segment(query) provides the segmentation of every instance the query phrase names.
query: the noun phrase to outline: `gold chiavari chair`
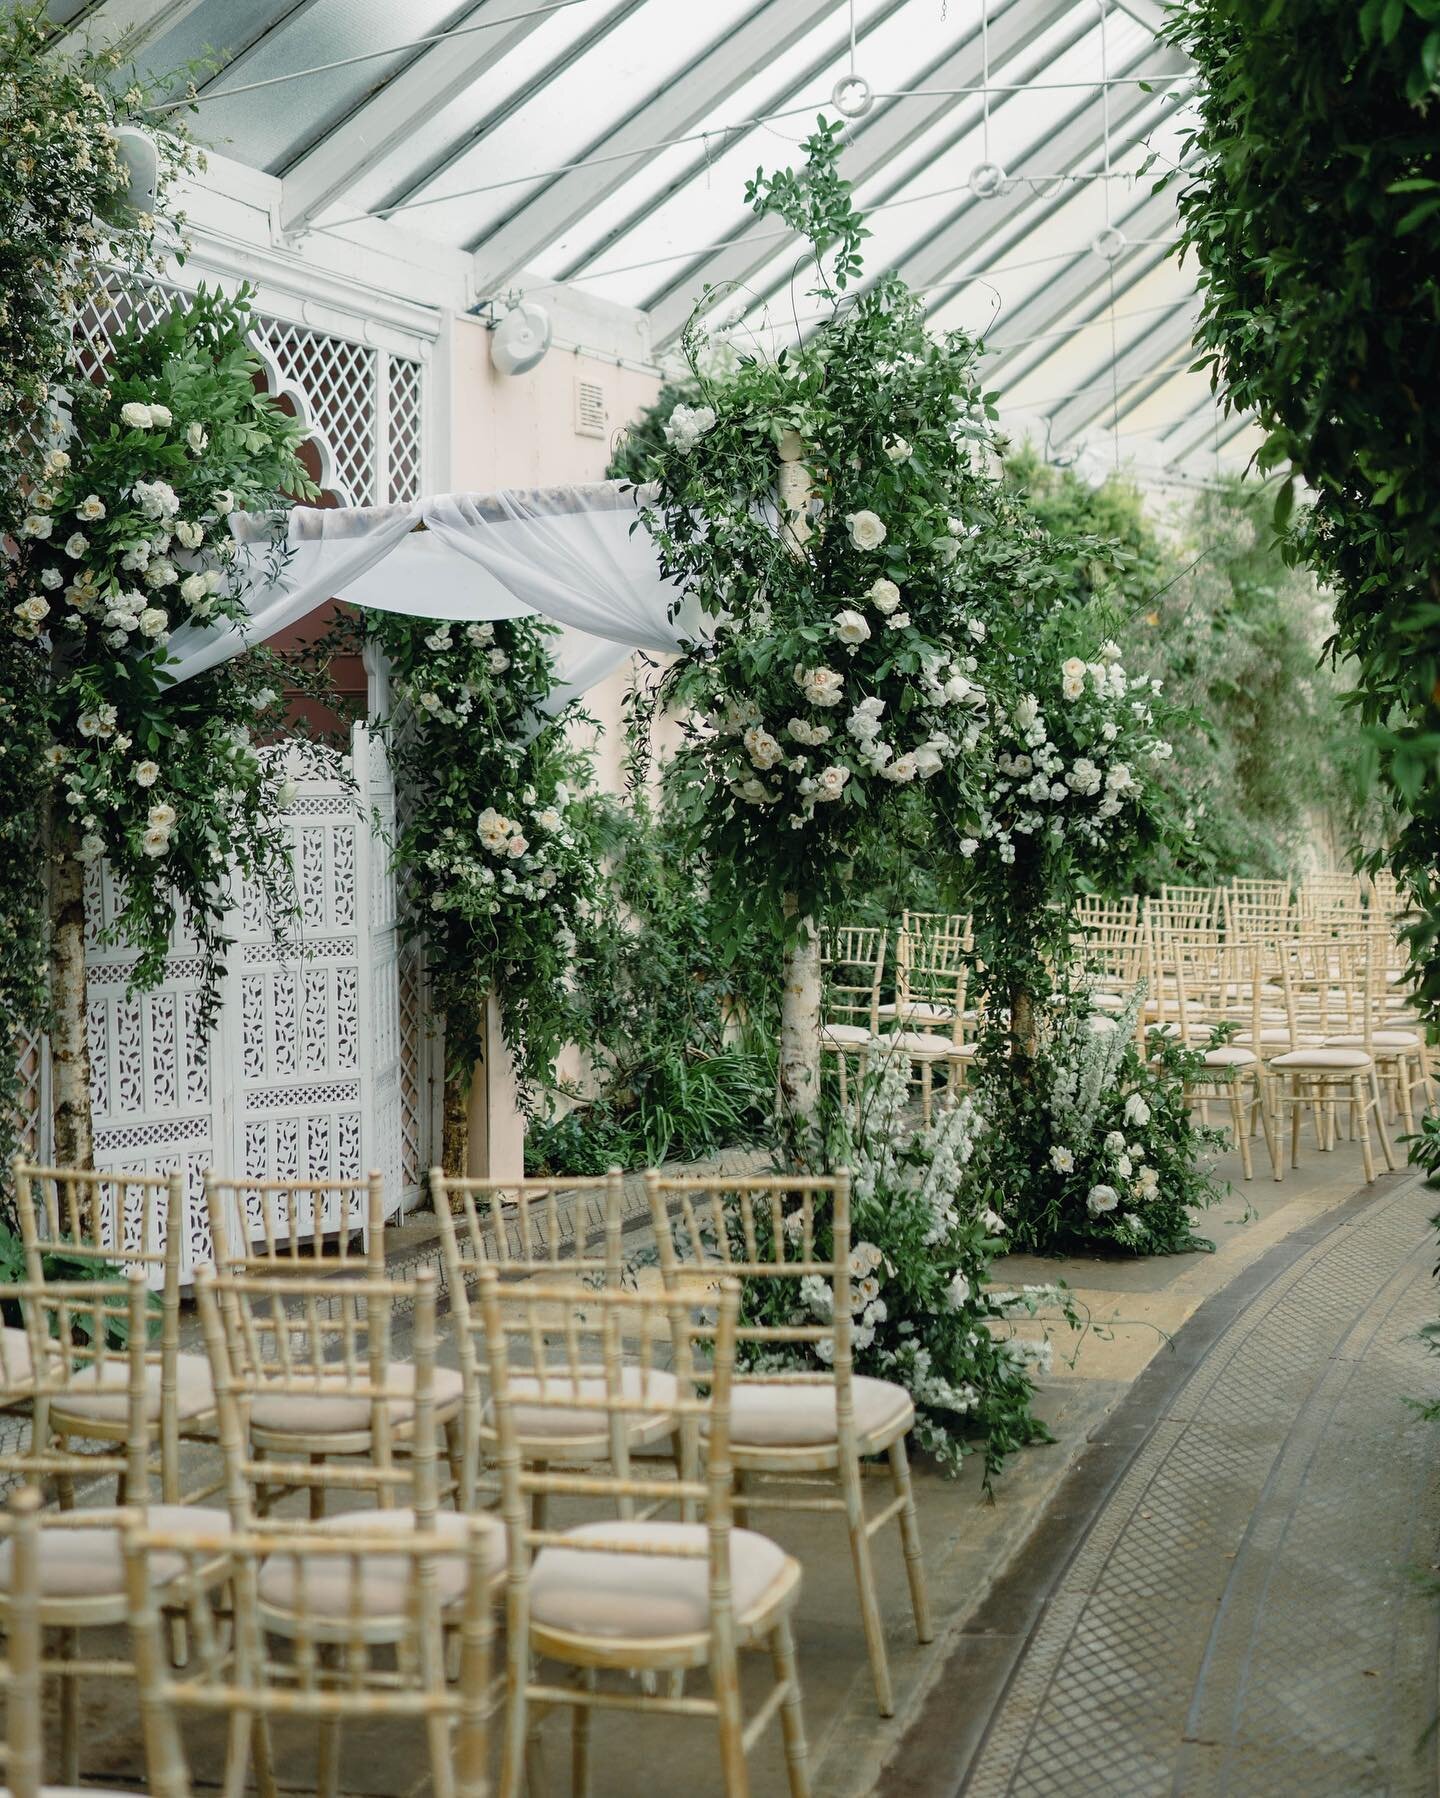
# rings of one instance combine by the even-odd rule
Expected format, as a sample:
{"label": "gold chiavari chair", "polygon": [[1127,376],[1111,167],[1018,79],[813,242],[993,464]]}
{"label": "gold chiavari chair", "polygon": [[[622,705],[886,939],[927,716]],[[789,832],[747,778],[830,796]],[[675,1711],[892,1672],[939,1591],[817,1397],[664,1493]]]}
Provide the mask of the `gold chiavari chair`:
{"label": "gold chiavari chair", "polygon": [[1216,928],[1220,925],[1221,891],[1218,887],[1169,883],[1162,883],[1158,899],[1148,900],[1147,909],[1158,908],[1175,927],[1191,930],[1207,930]]}
{"label": "gold chiavari chair", "polygon": [[212,1263],[218,1272],[281,1271],[343,1274],[362,1272],[373,1278],[384,1278],[386,1268],[383,1176],[374,1170],[362,1180],[311,1181],[228,1179],[208,1171],[203,1182],[212,1240]]}
{"label": "gold chiavari chair", "polygon": [[822,945],[822,1052],[836,1056],[841,1106],[849,1104],[850,1062],[855,1061],[857,1085],[863,1086],[879,1025],[882,985],[886,961],[887,933],[883,927],[841,926],[827,932]]}
{"label": "gold chiavari chair", "polygon": [[1336,872],[1313,872],[1303,879],[1296,893],[1296,911],[1304,929],[1318,932],[1331,925],[1359,926],[1363,921],[1363,895],[1359,878],[1352,874]]}
{"label": "gold chiavari chair", "polygon": [[[146,1351],[146,1384],[152,1424],[160,1448],[163,1493],[167,1503],[180,1503],[180,1443],[183,1438],[214,1440],[214,1398],[206,1356],[180,1350],[180,1253],[185,1234],[186,1203],[180,1173],[157,1178],[121,1172],[88,1172],[44,1166],[20,1160],[14,1167],[16,1201],[30,1284],[45,1282],[45,1257],[125,1270],[138,1269],[159,1286],[159,1332]],[[77,1390],[50,1408],[50,1427],[60,1439],[69,1434],[100,1441],[123,1441],[128,1427],[124,1389],[116,1392]]]}
{"label": "gold chiavari chair", "polygon": [[[540,1278],[552,1286],[567,1284],[576,1322],[594,1290],[619,1290],[625,1279],[623,1239],[623,1173],[617,1166],[603,1177],[510,1181],[450,1177],[432,1170],[446,1280],[456,1325],[455,1340],[465,1394],[463,1462],[459,1485],[461,1509],[470,1510],[496,1490],[494,1474],[483,1471],[482,1462],[496,1446],[495,1422],[485,1400],[490,1368],[483,1316],[473,1296],[482,1267],[493,1266],[508,1280]],[[579,1466],[607,1452],[607,1441],[597,1438],[590,1416],[542,1406],[522,1408],[517,1413],[520,1438],[528,1466]],[[648,1416],[636,1425],[647,1443],[669,1440],[678,1465],[678,1423]],[[526,1375],[512,1377],[512,1397],[522,1397]],[[604,1372],[597,1364],[587,1377],[600,1381]],[[661,1387],[669,1376],[655,1375]]]}
{"label": "gold chiavari chair", "polygon": [[[480,1302],[490,1347],[492,1408],[498,1439],[510,1573],[506,1591],[507,1693],[500,1798],[518,1798],[530,1707],[573,1706],[573,1791],[588,1792],[591,1712],[597,1708],[715,1718],[726,1798],[747,1798],[746,1752],[779,1713],[793,1798],[809,1792],[800,1692],[789,1618],[800,1588],[800,1565],[766,1537],[733,1526],[728,1434],[738,1288],[726,1279],[712,1294],[716,1322],[697,1325],[691,1294],[595,1293],[591,1326],[604,1342],[596,1378],[594,1357],[569,1316],[574,1288],[540,1282],[502,1285],[493,1264],[481,1270]],[[605,1456],[581,1475],[527,1465],[522,1417],[543,1408],[590,1417],[589,1433],[610,1445]],[[689,1438],[704,1429],[709,1451],[704,1479],[660,1480],[635,1473],[629,1447],[648,1416],[662,1425],[678,1415]],[[615,1516],[558,1530],[534,1523],[535,1501],[570,1497],[607,1500]],[[740,1703],[739,1654],[768,1647],[776,1676],[771,1694],[747,1723]],[[574,1671],[571,1686],[539,1681],[531,1669],[535,1659],[556,1661]],[[677,1677],[702,1666],[710,1673],[710,1696],[682,1694]],[[679,1504],[680,1522],[637,1515],[644,1501]],[[652,1677],[614,1690],[602,1677],[611,1672]],[[663,1689],[652,1676],[671,1674]]]}
{"label": "gold chiavari chair", "polygon": [[[405,1528],[416,1510],[433,1504],[424,1491],[435,1469],[437,1390],[448,1394],[459,1385],[459,1374],[435,1367],[434,1274],[426,1270],[411,1280],[355,1278],[344,1281],[273,1273],[226,1274],[203,1268],[197,1275],[196,1299],[213,1371],[227,1499],[237,1519],[266,1518],[283,1492],[306,1489],[312,1522],[341,1529],[353,1527],[351,1511],[326,1519],[327,1495],[349,1492],[376,1509],[398,1511],[395,1527]],[[415,1308],[411,1360],[394,1360],[391,1349],[392,1312]],[[408,1507],[396,1502],[412,1493]]]}
{"label": "gold chiavari chair", "polygon": [[[208,1540],[182,1538],[135,1518],[123,1537],[128,1605],[140,1692],[150,1793],[156,1798],[192,1798],[194,1788],[180,1728],[181,1717],[222,1718],[228,1723],[230,1792],[241,1792],[251,1747],[259,1798],[276,1798],[274,1728],[294,1719],[318,1725],[314,1772],[297,1768],[294,1744],[285,1743],[283,1786],[333,1798],[340,1788],[342,1740],[357,1759],[375,1727],[418,1726],[425,1736],[431,1792],[438,1798],[485,1798],[488,1793],[489,1672],[496,1524],[468,1517],[453,1537],[420,1530],[399,1536],[376,1528],[384,1513],[365,1513],[364,1527],[342,1537],[309,1530],[238,1532]],[[170,1670],[154,1593],[159,1571],[168,1576],[167,1595],[183,1601],[193,1648],[183,1671]],[[219,1558],[233,1592],[233,1624],[227,1631],[217,1626],[206,1585],[207,1565]],[[263,1594],[281,1576],[288,1592],[280,1630]],[[458,1638],[458,1679],[447,1678],[447,1643]],[[276,1654],[270,1638],[278,1634],[285,1652]]]}
{"label": "gold chiavari chair", "polygon": [[1388,932],[1373,930],[1351,939],[1352,1014],[1347,1030],[1325,1036],[1325,1047],[1362,1049],[1373,1059],[1381,1080],[1390,1086],[1394,1096],[1393,1114],[1399,1117],[1407,1134],[1413,1134],[1416,1127],[1414,1095],[1418,1088],[1423,1106],[1428,1109],[1434,1102],[1434,1090],[1428,1066],[1424,1030],[1397,1027],[1387,1003],[1389,961]]}
{"label": "gold chiavari chair", "polygon": [[[229,1531],[231,1519],[225,1510],[151,1502],[152,1389],[147,1341],[151,1311],[145,1274],[136,1268],[124,1280],[28,1283],[9,1289],[25,1316],[30,1348],[33,1422],[30,1443],[0,1458],[0,1471],[30,1482],[55,1481],[72,1503],[40,1516],[36,1597],[40,1626],[60,1634],[60,1655],[51,1668],[60,1679],[61,1778],[69,1786],[80,1779],[81,1740],[79,1682],[89,1678],[129,1680],[133,1671],[127,1659],[80,1657],[80,1632],[114,1630],[126,1617],[121,1541],[122,1512],[115,1508],[73,1508],[77,1487],[103,1476],[116,1478],[122,1502],[179,1536],[219,1536]],[[52,1415],[73,1416],[76,1401],[99,1390],[122,1406],[121,1453],[75,1453],[52,1426]],[[0,1551],[0,1619],[8,1620],[16,1576],[9,1545]]]}
{"label": "gold chiavari chair", "polygon": [[1235,878],[1222,891],[1222,912],[1227,937],[1234,938],[1258,935],[1271,939],[1293,934],[1296,919],[1291,905],[1291,887],[1288,881],[1278,880]]}
{"label": "gold chiavari chair", "polygon": [[[1280,964],[1288,1026],[1293,1042],[1308,1034],[1312,1041],[1272,1057],[1266,1065],[1272,1088],[1271,1112],[1279,1118],[1291,1112],[1291,1166],[1298,1166],[1301,1109],[1308,1105],[1312,1112],[1321,1149],[1334,1147],[1337,1103],[1348,1104],[1352,1127],[1358,1129],[1367,1184],[1376,1177],[1369,1120],[1373,1117],[1387,1167],[1393,1170],[1396,1164],[1384,1121],[1376,1062],[1364,1048],[1326,1046],[1326,1038],[1337,1033],[1337,1019],[1350,1020],[1355,1004],[1353,945],[1327,937],[1320,939],[1292,938],[1281,945]],[[1338,1034],[1350,1034],[1341,1023]]]}
{"label": "gold chiavari chair", "polygon": [[1108,917],[1097,907],[1091,907],[1089,922],[1072,927],[1070,955],[1074,972],[1087,986],[1091,1011],[1111,1016],[1122,1013],[1146,972],[1146,939],[1144,927],[1135,912],[1128,907],[1111,908]]}
{"label": "gold chiavari chair", "polygon": [[6,1736],[0,1747],[0,1772],[7,1798],[43,1798],[43,1749],[40,1597],[40,1526],[41,1492],[31,1485],[16,1491],[0,1524],[0,1552],[8,1573],[5,1614],[6,1654],[0,1665],[0,1686],[5,1694]]}
{"label": "gold chiavari chair", "polygon": [[1262,1129],[1275,1180],[1281,1180],[1279,1152],[1267,1101],[1263,1064],[1258,1051],[1232,1042],[1214,1043],[1214,1027],[1228,1022],[1231,967],[1226,950],[1205,932],[1197,942],[1176,934],[1169,940],[1169,953],[1158,979],[1174,978],[1174,1038],[1203,1057],[1204,1071],[1185,1080],[1186,1101],[1199,1100],[1203,1109],[1208,1098],[1219,1097],[1228,1105],[1233,1138],[1247,1182],[1255,1177],[1250,1141],[1256,1122]]}
{"label": "gold chiavari chair", "polygon": [[[933,1638],[924,1568],[905,1439],[914,1421],[914,1404],[904,1387],[853,1372],[854,1315],[872,1302],[878,1251],[850,1245],[849,1177],[774,1176],[745,1179],[667,1178],[652,1170],[646,1175],[663,1280],[671,1294],[695,1293],[702,1280],[732,1277],[756,1284],[758,1299],[772,1281],[786,1282],[815,1321],[803,1324],[745,1323],[737,1334],[745,1359],[800,1348],[818,1363],[808,1370],[737,1373],[731,1409],[731,1456],[744,1489],[736,1508],[840,1512],[846,1519],[864,1632],[880,1711],[893,1715],[893,1694],[872,1561],[871,1540],[887,1523],[898,1522],[917,1636],[922,1643]],[[861,1462],[882,1454],[888,1457],[892,1496],[873,1516],[867,1513]],[[763,1495],[750,1481],[764,1478]]]}
{"label": "gold chiavari chair", "polygon": [[931,913],[905,910],[898,930],[895,963],[895,999],[878,1004],[875,1015],[882,1024],[900,1022],[908,1029],[942,1029],[953,1022],[954,1006],[950,988],[950,969],[973,954],[972,918],[966,914]]}
{"label": "gold chiavari chair", "polygon": [[944,1063],[954,1086],[964,1085],[968,1065],[978,1051],[978,1044],[966,1036],[974,1015],[966,1010],[966,994],[971,971],[971,952],[964,937],[956,931],[912,938],[909,945],[905,997],[907,1024],[886,1030],[878,1039],[877,1054],[902,1056],[908,1063],[912,1085],[918,1075],[924,1123],[932,1118],[934,1069]]}

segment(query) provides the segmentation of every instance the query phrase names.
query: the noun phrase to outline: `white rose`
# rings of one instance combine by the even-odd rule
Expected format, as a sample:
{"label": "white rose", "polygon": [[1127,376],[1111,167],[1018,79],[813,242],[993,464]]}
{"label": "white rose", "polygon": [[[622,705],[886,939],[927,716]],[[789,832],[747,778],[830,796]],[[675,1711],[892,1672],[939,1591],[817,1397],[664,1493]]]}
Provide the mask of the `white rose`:
{"label": "white rose", "polygon": [[168,427],[173,421],[173,416],[169,408],[163,405],[151,402],[149,409],[151,422],[153,426]]}
{"label": "white rose", "polygon": [[293,804],[297,794],[297,782],[288,777],[279,783],[275,795],[275,800],[278,807],[283,810],[287,809]]}
{"label": "white rose", "polygon": [[675,407],[664,429],[666,442],[683,454],[689,454],[700,440],[716,424],[716,414],[710,406],[691,407],[682,403]]}
{"label": "white rose", "polygon": [[74,532],[63,545],[64,553],[73,558],[77,559],[83,556],[88,546],[88,542],[82,533]]}
{"label": "white rose", "polygon": [[748,803],[756,805],[772,802],[774,796],[759,778],[752,776],[740,784],[736,790],[739,797]]}
{"label": "white rose", "polygon": [[768,770],[783,758],[784,752],[777,740],[761,726],[755,725],[746,730],[742,738],[743,745],[753,765],[762,770]]}
{"label": "white rose", "polygon": [[850,769],[843,765],[833,765],[824,769],[816,776],[815,787],[815,796],[817,800],[826,802],[838,800],[850,776]]}
{"label": "white rose", "polygon": [[1066,676],[1062,681],[1062,693],[1064,698],[1071,701],[1076,700],[1083,696],[1084,690],[1084,682],[1083,677],[1072,677]]}
{"label": "white rose", "polygon": [[208,445],[208,434],[197,420],[186,427],[185,436],[186,443],[193,453],[200,455]]}
{"label": "white rose", "polygon": [[159,802],[148,808],[147,823],[153,829],[170,830],[176,822],[177,815],[173,806],[165,802]]}
{"label": "white rose", "polygon": [[1106,1184],[1098,1184],[1090,1189],[1087,1198],[1087,1207],[1093,1216],[1098,1216],[1116,1209],[1119,1202],[1119,1195],[1114,1188]]}
{"label": "white rose", "polygon": [[21,529],[21,535],[39,541],[49,540],[53,531],[53,518],[46,513],[33,512],[25,517]]}
{"label": "white rose", "polygon": [[961,854],[968,859],[973,857],[979,849],[979,841],[973,837],[966,837],[961,840],[958,846]]}
{"label": "white rose", "polygon": [[204,534],[204,527],[197,522],[181,520],[175,525],[175,533],[182,546],[192,550],[198,548],[203,540]]}
{"label": "white rose", "polygon": [[824,666],[806,669],[797,665],[795,679],[805,692],[807,698],[811,704],[821,707],[832,707],[840,704],[843,696],[844,676],[837,672]]}
{"label": "white rose", "polygon": [[518,859],[526,853],[529,847],[527,839],[522,835],[517,834],[510,839],[507,850],[509,856],[513,859]]}
{"label": "white rose", "polygon": [[1014,708],[1014,722],[1017,728],[1023,732],[1027,732],[1036,724],[1039,714],[1038,702],[1034,695],[1027,694],[1022,697]]}
{"label": "white rose", "polygon": [[1131,1093],[1127,1099],[1124,1108],[1124,1116],[1128,1124],[1138,1127],[1142,1127],[1150,1122],[1151,1114],[1149,1106],[1139,1093]]}
{"label": "white rose", "polygon": [[134,765],[131,771],[132,777],[139,786],[147,788],[153,786],[158,778],[160,773],[159,765],[152,760],[144,760]]}
{"label": "white rose", "polygon": [[1066,783],[1077,794],[1088,796],[1099,790],[1102,776],[1098,767],[1090,758],[1079,757],[1065,777]]}
{"label": "white rose", "polygon": [[1083,678],[1087,666],[1082,659],[1072,656],[1063,663],[1061,669],[1062,677],[1070,680]]}
{"label": "white rose", "polygon": [[146,429],[152,425],[152,412],[150,407],[140,402],[127,402],[120,408],[120,419],[123,424],[133,429]]}
{"label": "white rose", "polygon": [[227,488],[216,491],[212,496],[212,507],[216,512],[224,514],[235,510],[235,497],[233,491]]}
{"label": "white rose", "polygon": [[172,486],[163,480],[149,481],[141,480],[136,482],[131,490],[133,498],[145,516],[152,519],[162,519],[174,517],[179,508],[179,499]]}
{"label": "white rose", "polygon": [[144,579],[146,586],[152,589],[157,589],[175,583],[179,577],[175,564],[166,557],[161,556],[152,559],[145,569]]}
{"label": "white rose", "polygon": [[881,577],[875,581],[868,590],[868,597],[877,609],[888,616],[894,612],[900,604],[901,594],[897,584],[887,578]]}
{"label": "white rose", "polygon": [[1134,784],[1132,774],[1128,764],[1116,763],[1111,766],[1106,775],[1105,782],[1107,789],[1113,792],[1124,792]]}
{"label": "white rose", "polygon": [[40,574],[40,585],[48,590],[53,591],[59,589],[63,584],[64,578],[58,569],[46,568]]}
{"label": "white rose", "polygon": [[77,516],[85,521],[96,521],[104,518],[106,514],[106,507],[97,495],[91,493],[76,508]]}
{"label": "white rose", "polygon": [[1075,1162],[1072,1151],[1068,1147],[1056,1146],[1050,1150],[1050,1158],[1053,1169],[1058,1172],[1067,1173],[1074,1171]]}
{"label": "white rose", "polygon": [[1108,1153],[1117,1154],[1124,1152],[1126,1138],[1120,1130],[1111,1130],[1104,1139],[1104,1148]]}
{"label": "white rose", "polygon": [[916,759],[913,753],[907,752],[896,757],[887,764],[882,771],[884,778],[897,784],[904,784],[914,779],[918,771]]}
{"label": "white rose", "polygon": [[968,1279],[961,1273],[957,1272],[947,1286],[945,1296],[951,1308],[959,1309],[968,1303],[972,1296],[972,1288]]}
{"label": "white rose", "polygon": [[857,646],[870,638],[871,630],[863,615],[855,610],[846,608],[839,612],[832,622],[832,633],[842,643],[852,646]]}
{"label": "white rose", "polygon": [[937,541],[934,545],[934,554],[941,567],[947,567],[952,566],[959,554],[959,546],[953,539],[945,538]]}
{"label": "white rose", "polygon": [[139,629],[142,635],[153,640],[164,635],[168,627],[168,614],[164,609],[151,607],[144,610],[139,616]]}
{"label": "white rose", "polygon": [[28,625],[37,625],[49,615],[51,609],[48,601],[37,595],[25,600],[14,608],[15,615]]}
{"label": "white rose", "polygon": [[896,437],[886,441],[884,446],[887,457],[894,463],[898,463],[908,460],[913,453],[911,444],[902,437]]}
{"label": "white rose", "polygon": [[845,522],[852,543],[858,550],[867,551],[876,549],[885,541],[887,534],[886,526],[876,514],[866,509],[846,516]]}
{"label": "white rose", "polygon": [[900,630],[908,627],[911,622],[910,614],[906,611],[897,611],[887,620],[887,629],[894,630]]}
{"label": "white rose", "polygon": [[97,859],[104,854],[105,844],[103,837],[95,834],[86,834],[82,839],[76,853],[77,859],[84,863],[88,863]]}
{"label": "white rose", "polygon": [[920,778],[929,779],[942,770],[943,758],[938,748],[931,741],[917,747],[913,754],[916,770]]}
{"label": "white rose", "polygon": [[511,665],[509,656],[506,652],[498,648],[489,650],[487,659],[491,671],[497,674],[506,672]]}
{"label": "white rose", "polygon": [[152,858],[158,858],[167,854],[170,846],[170,833],[167,828],[153,827],[146,830],[142,839],[142,847],[145,854]]}
{"label": "white rose", "polygon": [[207,598],[209,590],[203,574],[193,574],[180,581],[180,596],[188,603],[193,604]]}
{"label": "white rose", "polygon": [[1128,1156],[1122,1154],[1116,1157],[1116,1170],[1121,1177],[1128,1179],[1132,1173],[1132,1163]]}

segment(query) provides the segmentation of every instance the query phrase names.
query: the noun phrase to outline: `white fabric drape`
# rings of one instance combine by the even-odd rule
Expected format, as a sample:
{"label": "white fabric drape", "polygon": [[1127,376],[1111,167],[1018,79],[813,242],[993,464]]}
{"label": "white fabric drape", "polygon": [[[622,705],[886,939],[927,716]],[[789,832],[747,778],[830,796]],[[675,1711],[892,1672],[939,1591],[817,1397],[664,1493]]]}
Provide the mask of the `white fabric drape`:
{"label": "white fabric drape", "polygon": [[377,609],[458,622],[540,614],[566,627],[559,672],[567,692],[583,691],[637,648],[666,655],[707,634],[704,621],[692,606],[670,619],[676,592],[661,576],[654,545],[638,518],[635,493],[612,483],[479,495],[444,495],[390,507],[327,510],[298,507],[289,514],[284,555],[272,579],[265,579],[269,538],[259,539],[256,521],[238,517],[232,523],[249,556],[255,583],[247,593],[248,625],[185,626],[170,639],[176,680],[186,679],[281,631],[331,597]]}

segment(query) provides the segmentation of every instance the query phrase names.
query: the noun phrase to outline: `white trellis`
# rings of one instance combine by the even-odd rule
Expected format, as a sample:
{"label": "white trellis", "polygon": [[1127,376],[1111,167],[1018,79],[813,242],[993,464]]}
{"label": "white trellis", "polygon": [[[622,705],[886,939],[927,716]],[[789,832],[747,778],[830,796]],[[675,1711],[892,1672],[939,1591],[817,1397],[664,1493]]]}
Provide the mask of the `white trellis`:
{"label": "white trellis", "polygon": [[105,866],[96,863],[87,884],[89,1028],[97,1167],[186,1175],[188,1210],[181,1258],[184,1271],[209,1258],[209,1235],[199,1186],[207,1166],[244,1177],[355,1178],[380,1167],[391,1213],[406,1199],[405,1170],[422,1161],[418,1112],[407,1119],[402,1101],[402,1049],[395,893],[388,839],[395,798],[383,746],[357,725],[348,762],[295,744],[272,752],[286,759],[298,789],[288,818],[300,918],[279,941],[259,891],[247,885],[238,893],[228,929],[232,937],[218,1028],[207,1042],[198,1029],[198,955],[178,929],[162,983],[148,993],[126,993],[134,952],[104,944],[102,931],[114,919],[118,899]]}

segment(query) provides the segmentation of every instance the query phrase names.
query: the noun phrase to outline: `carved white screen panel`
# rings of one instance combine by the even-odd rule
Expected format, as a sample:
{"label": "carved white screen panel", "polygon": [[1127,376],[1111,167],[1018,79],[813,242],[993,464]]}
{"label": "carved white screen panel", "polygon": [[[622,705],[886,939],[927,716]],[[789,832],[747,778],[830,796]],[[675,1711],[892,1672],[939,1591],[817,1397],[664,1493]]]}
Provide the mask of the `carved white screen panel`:
{"label": "carved white screen panel", "polygon": [[[260,890],[241,884],[227,928],[231,938],[218,1027],[207,1043],[198,1031],[199,962],[194,945],[177,932],[163,983],[152,992],[128,997],[125,986],[135,957],[100,940],[120,901],[104,864],[92,864],[87,887],[89,1034],[97,1167],[186,1175],[187,1214],[181,1260],[185,1276],[209,1258],[211,1247],[201,1185],[204,1169],[259,1178],[360,1178],[373,1166],[384,1172],[387,1213],[393,1214],[419,1183],[407,1180],[400,1080],[400,1004],[394,893],[388,838],[395,796],[383,747],[357,725],[349,758],[330,758],[310,745],[289,744],[268,753],[285,759],[298,790],[288,819],[300,920],[277,933]],[[409,1157],[424,1154],[418,1136]]]}

